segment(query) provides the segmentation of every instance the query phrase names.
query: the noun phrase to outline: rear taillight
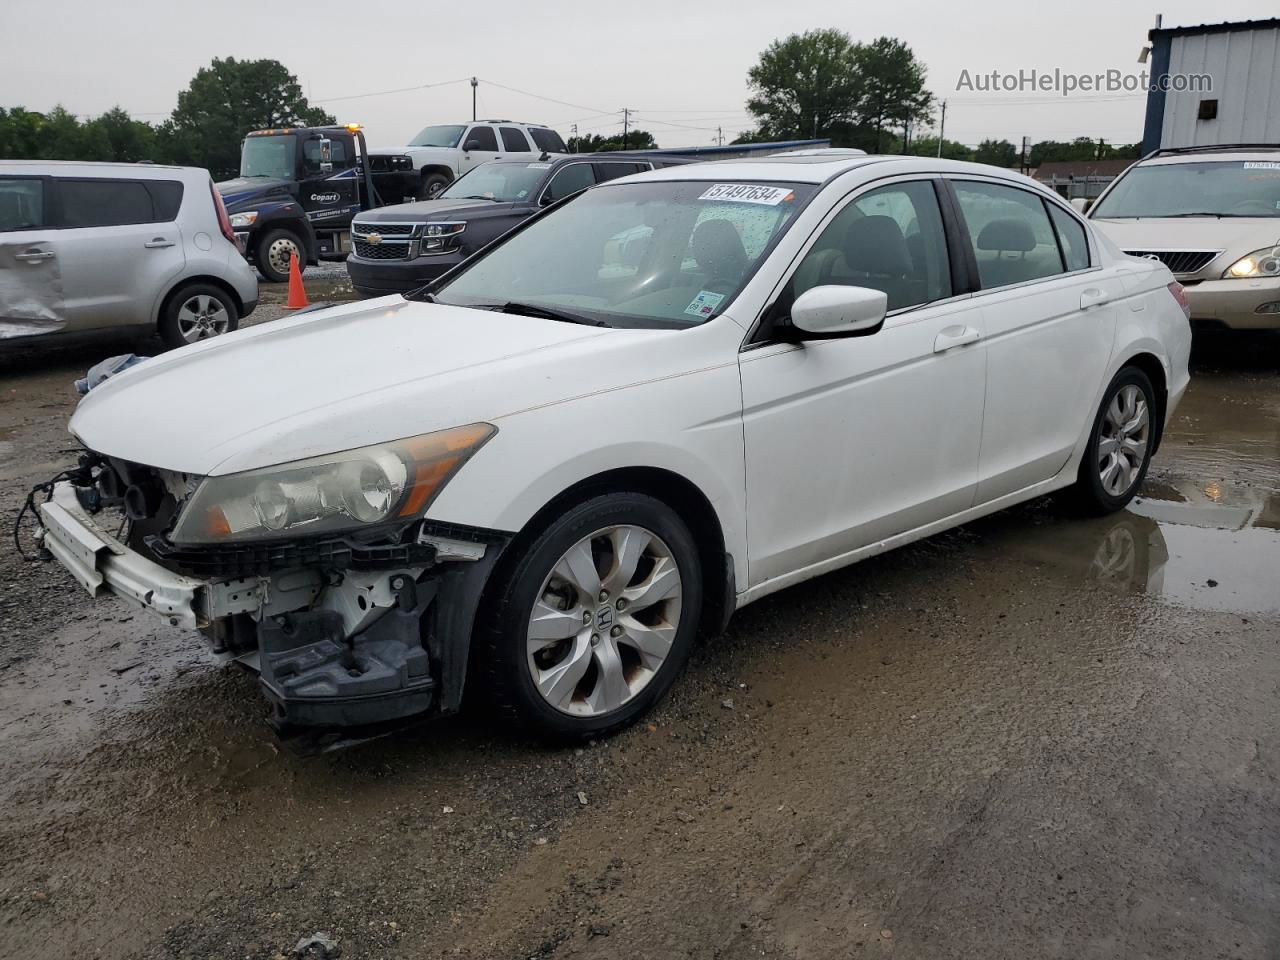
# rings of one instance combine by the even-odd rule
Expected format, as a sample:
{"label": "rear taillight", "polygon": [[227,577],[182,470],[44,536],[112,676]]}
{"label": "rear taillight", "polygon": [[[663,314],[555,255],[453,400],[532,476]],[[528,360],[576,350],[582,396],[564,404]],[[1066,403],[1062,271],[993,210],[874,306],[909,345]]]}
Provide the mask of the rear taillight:
{"label": "rear taillight", "polygon": [[1187,319],[1191,320],[1191,306],[1185,294],[1183,285],[1176,281],[1167,284],[1167,288],[1184,313]]}
{"label": "rear taillight", "polygon": [[234,244],[236,243],[236,237],[222,198],[211,180],[210,189],[216,211],[219,227],[221,232],[227,240]]}

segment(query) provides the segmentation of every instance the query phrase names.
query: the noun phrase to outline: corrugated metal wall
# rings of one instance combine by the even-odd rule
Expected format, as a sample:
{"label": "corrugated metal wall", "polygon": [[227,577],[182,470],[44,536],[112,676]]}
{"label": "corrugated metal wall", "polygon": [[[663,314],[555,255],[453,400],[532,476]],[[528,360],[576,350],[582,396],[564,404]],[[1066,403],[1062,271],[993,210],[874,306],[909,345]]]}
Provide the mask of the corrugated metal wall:
{"label": "corrugated metal wall", "polygon": [[[1209,93],[1167,91],[1160,146],[1168,147],[1238,143],[1280,143],[1280,28],[1175,36],[1171,38],[1169,74],[1207,74],[1212,77],[1213,91]],[[1218,99],[1218,118],[1210,120],[1196,119],[1201,99]]]}

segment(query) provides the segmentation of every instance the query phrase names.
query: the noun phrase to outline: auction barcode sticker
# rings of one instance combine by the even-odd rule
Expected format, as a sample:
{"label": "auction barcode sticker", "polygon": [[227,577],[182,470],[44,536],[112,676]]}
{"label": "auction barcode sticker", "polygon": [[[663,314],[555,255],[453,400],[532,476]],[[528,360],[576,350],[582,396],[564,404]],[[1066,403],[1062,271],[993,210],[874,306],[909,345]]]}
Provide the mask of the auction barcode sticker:
{"label": "auction barcode sticker", "polygon": [[1280,170],[1280,162],[1264,161],[1243,162],[1243,169],[1255,169]]}
{"label": "auction barcode sticker", "polygon": [[726,201],[760,204],[773,206],[793,198],[793,193],[789,188],[735,183],[717,183],[706,190],[698,199],[703,200]]}

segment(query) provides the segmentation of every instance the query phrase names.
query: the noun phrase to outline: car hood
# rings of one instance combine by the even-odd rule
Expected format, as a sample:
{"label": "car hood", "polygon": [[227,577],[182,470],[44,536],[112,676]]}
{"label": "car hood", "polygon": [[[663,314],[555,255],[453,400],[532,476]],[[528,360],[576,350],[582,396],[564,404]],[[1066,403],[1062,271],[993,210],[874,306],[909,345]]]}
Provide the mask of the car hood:
{"label": "car hood", "polygon": [[1280,242],[1280,218],[1249,218],[1179,217],[1173,218],[1109,219],[1092,217],[1091,222],[1123,250],[1222,250],[1234,259],[1260,248]]}
{"label": "car hood", "polygon": [[276,197],[291,199],[290,188],[291,182],[283,179],[262,177],[239,177],[219,182],[215,185],[230,212],[235,212],[235,208],[248,202],[268,197]]}
{"label": "car hood", "polygon": [[358,217],[359,222],[383,222],[428,221],[443,219],[453,216],[507,212],[517,205],[512,203],[460,198],[427,200],[385,207],[361,213]]}
{"label": "car hood", "polygon": [[299,315],[192,345],[140,363],[95,388],[81,403],[69,427],[88,449],[130,461],[196,475],[225,474],[481,421],[493,422],[515,413],[618,386],[621,372],[633,366],[619,356],[638,340],[680,336],[680,332],[600,328],[458,307],[412,302],[395,296]]}

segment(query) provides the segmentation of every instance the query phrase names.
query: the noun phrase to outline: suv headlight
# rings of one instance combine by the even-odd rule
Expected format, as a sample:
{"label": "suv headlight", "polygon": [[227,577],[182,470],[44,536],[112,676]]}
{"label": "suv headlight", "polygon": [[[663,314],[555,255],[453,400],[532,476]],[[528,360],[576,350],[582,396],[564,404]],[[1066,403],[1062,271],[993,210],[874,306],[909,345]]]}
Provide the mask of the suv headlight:
{"label": "suv headlight", "polygon": [[242,229],[250,227],[256,220],[258,216],[258,211],[247,211],[230,215],[231,225],[233,229]]}
{"label": "suv headlight", "polygon": [[424,225],[419,244],[419,255],[430,255],[448,252],[456,248],[458,244],[458,238],[466,227],[466,222],[437,222]]}
{"label": "suv headlight", "polygon": [[1280,277],[1280,245],[1257,250],[1239,259],[1228,267],[1222,275],[1224,279],[1267,277]]}
{"label": "suv headlight", "polygon": [[405,439],[204,480],[180,515],[171,538],[177,543],[192,544],[274,539],[349,531],[380,522],[419,518],[457,470],[498,431],[492,424],[478,423]]}

